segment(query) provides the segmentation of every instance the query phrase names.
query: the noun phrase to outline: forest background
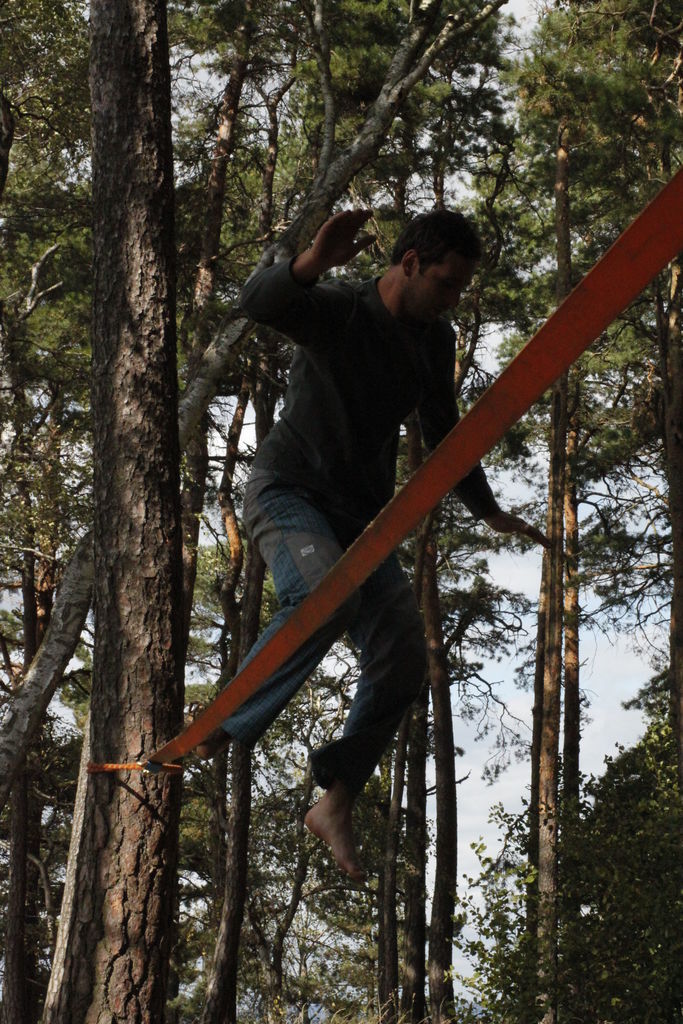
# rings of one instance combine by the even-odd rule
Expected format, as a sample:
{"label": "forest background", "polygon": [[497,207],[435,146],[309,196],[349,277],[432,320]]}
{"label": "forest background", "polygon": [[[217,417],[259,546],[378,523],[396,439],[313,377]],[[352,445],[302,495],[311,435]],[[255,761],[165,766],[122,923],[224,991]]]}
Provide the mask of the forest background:
{"label": "forest background", "polygon": [[[683,89],[680,14],[675,3],[603,0],[542,8],[534,29],[509,22],[505,4],[333,0],[296,3],[100,2],[84,3],[4,0],[0,5],[0,468],[1,824],[2,1022],[380,1020],[675,1022],[681,1019],[680,807],[683,634],[683,482],[680,264],[671,264],[485,461],[502,501],[510,497],[551,534],[554,548],[542,564],[529,550],[507,553],[450,498],[400,550],[423,606],[431,658],[425,690],[357,810],[371,882],[357,890],[338,877],[301,825],[312,790],[306,750],[339,727],[353,683],[354,659],[344,642],[252,756],[240,748],[209,766],[188,758],[182,786],[170,777],[87,777],[86,761],[136,761],[178,731],[186,705],[210,699],[220,672],[231,674],[276,600],[258,558],[245,547],[238,514],[248,466],[282,399],[291,349],[283,340],[244,321],[235,301],[253,266],[300,251],[334,208],[371,206],[377,242],[349,273],[380,273],[401,223],[421,209],[456,204],[477,218],[487,257],[456,318],[458,391],[463,410],[681,164]],[[401,468],[403,479],[424,457],[414,423],[407,423]],[[616,709],[628,697],[635,724],[627,734]],[[478,750],[497,789],[481,788]],[[505,795],[487,831],[488,810],[498,792]]]}

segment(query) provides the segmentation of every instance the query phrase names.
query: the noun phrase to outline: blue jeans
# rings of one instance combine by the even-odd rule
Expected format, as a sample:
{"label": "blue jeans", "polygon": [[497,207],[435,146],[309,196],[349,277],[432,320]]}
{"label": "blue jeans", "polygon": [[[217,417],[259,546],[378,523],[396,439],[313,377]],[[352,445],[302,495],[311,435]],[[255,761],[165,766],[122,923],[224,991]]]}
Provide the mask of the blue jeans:
{"label": "blue jeans", "polygon": [[[426,670],[426,654],[422,622],[411,587],[394,552],[299,650],[222,724],[228,734],[253,747],[345,630],[358,650],[360,672],[356,692],[341,737],[313,751],[312,764],[315,781],[325,788],[340,779],[355,796],[363,788],[392,738],[404,712],[420,690]],[[259,481],[257,476],[247,487],[244,506],[244,523],[252,543],[257,545],[272,574],[281,607],[243,662],[243,666],[261,649],[332,567],[355,536],[343,516],[319,509],[314,495],[300,487]]]}

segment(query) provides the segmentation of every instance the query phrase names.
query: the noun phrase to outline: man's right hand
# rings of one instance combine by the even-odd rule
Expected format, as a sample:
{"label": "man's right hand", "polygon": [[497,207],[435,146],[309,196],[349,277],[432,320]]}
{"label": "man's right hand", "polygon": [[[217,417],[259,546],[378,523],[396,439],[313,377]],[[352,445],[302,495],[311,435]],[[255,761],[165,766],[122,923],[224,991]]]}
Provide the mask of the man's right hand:
{"label": "man's right hand", "polygon": [[371,245],[375,236],[364,234],[357,238],[357,233],[362,226],[373,215],[371,210],[347,210],[336,214],[323,224],[319,230],[310,248],[296,258],[291,268],[292,275],[297,282],[304,285],[312,284],[322,274],[333,267],[346,264],[360,252]]}

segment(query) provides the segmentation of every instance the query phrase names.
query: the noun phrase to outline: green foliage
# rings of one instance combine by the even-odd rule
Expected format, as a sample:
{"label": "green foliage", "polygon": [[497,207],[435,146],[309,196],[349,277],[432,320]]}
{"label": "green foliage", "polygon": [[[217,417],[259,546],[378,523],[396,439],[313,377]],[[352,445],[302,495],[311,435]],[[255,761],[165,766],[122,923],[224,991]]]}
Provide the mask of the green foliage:
{"label": "green foliage", "polygon": [[[653,701],[654,718],[641,741],[606,759],[604,775],[586,780],[581,805],[562,808],[560,832],[560,903],[558,996],[560,1020],[603,1020],[615,1024],[678,1024],[682,1007],[683,913],[680,847],[681,811],[676,782],[675,752],[671,728]],[[504,837],[503,849],[494,859],[482,845],[477,849],[482,871],[478,879],[469,879],[471,892],[461,900],[459,945],[474,969],[463,981],[481,1009],[480,1017],[460,1016],[457,1021],[541,1020],[543,1008],[536,1005],[537,956],[533,934],[528,930],[529,884],[534,880],[526,859],[527,818],[514,818],[497,807],[493,817]]]}
{"label": "green foliage", "polygon": [[572,872],[562,885],[566,918],[561,937],[560,983],[565,1013],[585,1018],[589,1013],[618,1024],[677,1024],[683,1009],[683,868],[680,855],[680,838],[683,822],[676,780],[675,744],[669,722],[658,718],[651,724],[642,740],[632,749],[621,748],[617,755],[606,759],[606,771],[600,779],[591,779],[585,789],[586,805],[578,821],[569,813],[565,816],[563,852]]}

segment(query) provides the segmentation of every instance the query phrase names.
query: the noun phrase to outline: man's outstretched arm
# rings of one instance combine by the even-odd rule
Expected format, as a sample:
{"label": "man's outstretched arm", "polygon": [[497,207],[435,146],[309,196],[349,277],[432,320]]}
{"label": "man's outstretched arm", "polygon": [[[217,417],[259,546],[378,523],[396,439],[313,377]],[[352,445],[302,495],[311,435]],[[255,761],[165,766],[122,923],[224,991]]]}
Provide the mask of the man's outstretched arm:
{"label": "man's outstretched arm", "polygon": [[501,533],[510,533],[525,536],[546,548],[550,548],[551,544],[550,540],[544,533],[515,514],[500,510],[494,514],[483,517],[483,521],[492,529]]}

